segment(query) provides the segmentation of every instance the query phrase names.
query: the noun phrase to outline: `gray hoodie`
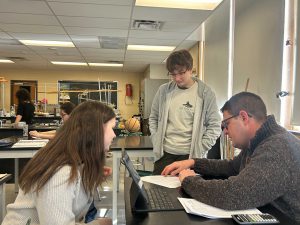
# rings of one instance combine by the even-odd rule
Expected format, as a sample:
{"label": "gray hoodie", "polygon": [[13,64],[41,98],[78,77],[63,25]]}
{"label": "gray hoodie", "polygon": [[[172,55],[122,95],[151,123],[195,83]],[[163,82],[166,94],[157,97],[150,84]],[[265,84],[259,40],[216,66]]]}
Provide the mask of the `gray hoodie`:
{"label": "gray hoodie", "polygon": [[[197,78],[193,78],[198,84],[198,93],[196,101],[194,119],[190,154],[190,158],[199,158],[206,157],[207,151],[214,145],[216,140],[221,135],[220,117],[215,95],[209,87]],[[168,113],[172,96],[176,86],[175,82],[171,81],[171,82],[161,85],[153,100],[151,111],[149,118],[149,126],[153,145],[153,149],[156,159],[157,160],[163,156],[163,143],[167,125]]]}

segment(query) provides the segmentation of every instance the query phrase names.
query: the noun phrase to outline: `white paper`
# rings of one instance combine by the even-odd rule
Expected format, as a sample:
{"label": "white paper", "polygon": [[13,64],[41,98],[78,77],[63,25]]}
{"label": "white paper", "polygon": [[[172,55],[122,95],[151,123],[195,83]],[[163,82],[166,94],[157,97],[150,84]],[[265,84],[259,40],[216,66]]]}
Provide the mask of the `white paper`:
{"label": "white paper", "polygon": [[47,144],[49,140],[47,139],[42,139],[40,140],[20,140],[11,147],[14,148],[24,148],[28,147],[31,148],[29,147],[39,148],[43,147]]}
{"label": "white paper", "polygon": [[145,182],[147,182],[162,186],[170,188],[176,188],[181,186],[181,184],[179,178],[175,176],[169,176],[156,175],[152,176],[145,176],[140,178]]}
{"label": "white paper", "polygon": [[178,198],[178,199],[185,209],[186,212],[192,214],[202,216],[208,218],[214,219],[221,218],[231,218],[231,215],[236,214],[261,214],[261,213],[258,209],[238,210],[225,210],[211,206],[193,199],[183,198]]}
{"label": "white paper", "polygon": [[7,173],[3,174],[0,174],[0,179],[1,179],[7,175]]}

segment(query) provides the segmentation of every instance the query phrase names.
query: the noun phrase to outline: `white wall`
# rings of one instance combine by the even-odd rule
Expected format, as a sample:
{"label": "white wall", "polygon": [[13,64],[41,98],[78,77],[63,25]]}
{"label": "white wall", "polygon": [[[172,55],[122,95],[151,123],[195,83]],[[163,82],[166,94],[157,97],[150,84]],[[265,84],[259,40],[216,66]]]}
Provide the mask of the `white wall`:
{"label": "white wall", "polygon": [[[275,93],[280,91],[281,83],[283,44],[284,12],[284,0],[235,0],[235,13],[233,26],[234,30],[233,59],[233,82],[232,93],[235,94],[245,90],[247,78],[251,79],[248,87],[248,91],[253,92],[261,96],[266,103],[269,114],[274,114],[278,122],[280,118],[280,102],[276,97]],[[227,99],[228,87],[228,76],[229,54],[230,0],[224,0],[210,16],[205,22],[204,81],[216,92],[218,108],[222,107]]]}
{"label": "white wall", "polygon": [[278,122],[280,119],[280,100],[276,98],[276,94],[281,88],[281,83],[283,48],[284,14],[284,0],[236,0],[235,20],[234,47],[233,87],[233,94],[246,90],[245,89],[247,78],[250,78],[248,91],[253,92],[261,96],[265,103],[269,114],[274,114]]}
{"label": "white wall", "polygon": [[168,75],[167,74],[168,72],[166,68],[165,64],[150,64],[149,69],[150,67],[150,73],[149,78],[152,79],[168,79]]}
{"label": "white wall", "polygon": [[228,56],[229,48],[228,44],[229,42],[229,14],[230,0],[224,0],[214,11],[208,18],[205,22],[205,38],[204,61],[204,82],[210,86],[216,94],[218,107],[221,108],[227,100],[228,84],[228,66],[229,60]]}

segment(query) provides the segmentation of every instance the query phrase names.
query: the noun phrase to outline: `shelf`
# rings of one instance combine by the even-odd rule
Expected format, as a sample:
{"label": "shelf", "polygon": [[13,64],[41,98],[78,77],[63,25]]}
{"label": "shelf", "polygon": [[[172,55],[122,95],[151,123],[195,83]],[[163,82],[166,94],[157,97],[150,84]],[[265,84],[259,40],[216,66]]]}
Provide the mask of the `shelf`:
{"label": "shelf", "polygon": [[103,89],[101,90],[69,90],[53,91],[38,91],[38,93],[56,94],[59,93],[89,93],[96,92],[94,93],[99,92],[121,92],[121,90],[113,90],[107,89]]}

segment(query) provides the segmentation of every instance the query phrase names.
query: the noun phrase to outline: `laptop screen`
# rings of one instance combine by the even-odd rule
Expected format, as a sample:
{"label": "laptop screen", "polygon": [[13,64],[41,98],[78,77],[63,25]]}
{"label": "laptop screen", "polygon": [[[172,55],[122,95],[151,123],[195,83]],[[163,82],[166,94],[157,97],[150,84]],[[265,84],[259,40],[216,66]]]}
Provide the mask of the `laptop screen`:
{"label": "laptop screen", "polygon": [[140,193],[147,202],[148,200],[147,195],[144,189],[143,181],[141,179],[139,175],[134,167],[132,162],[129,157],[126,151],[125,150],[122,160],[123,164],[124,164],[128,171],[135,185],[139,190]]}

